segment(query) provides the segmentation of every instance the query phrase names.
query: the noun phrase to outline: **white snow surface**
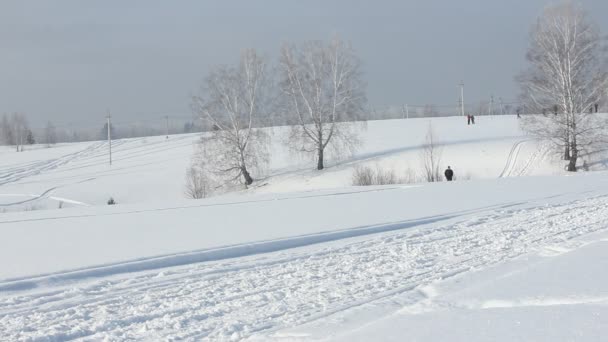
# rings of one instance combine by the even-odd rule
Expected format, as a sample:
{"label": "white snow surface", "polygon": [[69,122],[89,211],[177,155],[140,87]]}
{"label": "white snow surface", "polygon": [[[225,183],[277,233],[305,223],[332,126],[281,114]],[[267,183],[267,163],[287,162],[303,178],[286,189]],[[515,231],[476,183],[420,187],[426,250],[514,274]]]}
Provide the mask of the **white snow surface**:
{"label": "white snow surface", "polygon": [[[516,341],[601,341],[607,333],[608,277],[608,173],[598,171],[565,176],[544,145],[521,134],[514,117],[479,118],[476,126],[464,126],[461,118],[369,122],[361,152],[347,160],[332,161],[325,172],[312,171],[305,160],[292,162],[280,142],[284,129],[275,129],[273,152],[277,157],[256,189],[203,200],[183,200],[183,177],[196,135],[116,141],[114,166],[105,165],[104,143],[71,144],[19,153],[1,151],[0,200],[10,212],[0,214],[0,259],[0,340],[14,341],[233,340],[269,341],[316,340],[361,341]],[[355,165],[367,164],[404,170],[417,167],[419,150],[430,121],[444,145],[444,162],[469,179],[448,183],[350,187],[350,175]],[[17,211],[29,205],[51,208],[55,201],[67,205],[61,210]],[[120,205],[101,206],[112,195]]]}
{"label": "white snow surface", "polygon": [[[272,160],[266,171],[255,173],[257,192],[277,193],[337,188],[351,185],[352,169],[358,165],[368,165],[394,169],[399,175],[409,169],[420,170],[420,151],[431,123],[437,140],[442,146],[442,164],[453,166],[457,178],[483,179],[504,176],[559,174],[564,172],[554,165],[545,145],[531,140],[520,129],[518,120],[512,116],[480,118],[476,125],[467,126],[461,117],[445,118],[373,121],[368,123],[361,135],[362,144],[355,155],[339,160],[333,160],[330,153],[326,171],[319,173],[314,168],[315,162],[303,157],[295,158],[286,148],[284,142],[288,130],[284,127],[270,128]],[[184,199],[184,177],[199,138],[198,134],[179,135],[115,140],[112,144],[113,165],[109,165],[108,142],[90,142],[71,144],[59,144],[50,148],[35,146],[17,154],[11,147],[0,147],[0,210],[17,211],[50,208],[55,210],[61,201],[63,207],[95,205],[104,205],[111,196],[119,203],[165,202]]]}

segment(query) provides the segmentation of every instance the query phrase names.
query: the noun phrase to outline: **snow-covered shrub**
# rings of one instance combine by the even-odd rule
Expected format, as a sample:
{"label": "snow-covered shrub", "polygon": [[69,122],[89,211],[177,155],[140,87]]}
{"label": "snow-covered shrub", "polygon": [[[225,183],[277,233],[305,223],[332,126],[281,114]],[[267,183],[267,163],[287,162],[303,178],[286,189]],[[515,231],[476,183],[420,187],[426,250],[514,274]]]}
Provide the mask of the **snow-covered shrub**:
{"label": "snow-covered shrub", "polygon": [[207,197],[212,193],[213,188],[212,184],[212,180],[208,173],[200,166],[193,165],[187,170],[185,180],[186,181],[185,188],[185,194],[188,198],[195,199],[199,199]]}
{"label": "snow-covered shrub", "polygon": [[352,183],[356,186],[367,186],[374,185],[375,171],[371,167],[367,166],[357,166],[354,170],[353,175],[353,179]]}
{"label": "snow-covered shrub", "polygon": [[397,184],[402,184],[415,183],[418,179],[413,171],[408,168],[402,177],[398,176],[394,169],[384,168],[377,166],[374,168],[370,166],[357,166],[353,172],[352,184],[356,186],[384,185]]}

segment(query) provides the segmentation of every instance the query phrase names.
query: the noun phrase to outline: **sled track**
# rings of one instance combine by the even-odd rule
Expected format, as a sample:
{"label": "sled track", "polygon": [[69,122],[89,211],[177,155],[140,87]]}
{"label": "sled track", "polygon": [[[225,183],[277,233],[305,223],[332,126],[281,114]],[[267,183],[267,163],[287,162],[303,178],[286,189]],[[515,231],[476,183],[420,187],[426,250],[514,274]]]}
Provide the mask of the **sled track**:
{"label": "sled track", "polygon": [[326,318],[334,313],[347,311],[365,304],[410,295],[416,299],[415,288],[477,268],[483,268],[547,246],[562,245],[576,246],[575,238],[599,231],[605,231],[608,226],[608,197],[598,197],[564,204],[524,209],[503,209],[461,217],[459,222],[452,221],[341,240],[323,244],[246,257],[191,264],[136,273],[121,277],[102,278],[68,282],[63,286],[40,288],[32,292],[25,291],[0,293],[0,331],[6,340],[147,340],[171,339],[195,341],[203,339],[222,340],[237,340],[260,334],[268,335],[275,331]]}
{"label": "sled track", "polygon": [[523,144],[527,142],[529,140],[522,140],[513,145],[510,152],[505,166],[503,170],[499,176],[499,178],[502,178],[507,177],[511,175],[517,163],[517,159],[520,151]]}
{"label": "sled track", "polygon": [[538,148],[528,160],[521,170],[516,174],[519,176],[523,176],[527,174],[534,164],[538,162],[543,160],[547,155],[549,153],[549,149],[545,146],[541,144]]}

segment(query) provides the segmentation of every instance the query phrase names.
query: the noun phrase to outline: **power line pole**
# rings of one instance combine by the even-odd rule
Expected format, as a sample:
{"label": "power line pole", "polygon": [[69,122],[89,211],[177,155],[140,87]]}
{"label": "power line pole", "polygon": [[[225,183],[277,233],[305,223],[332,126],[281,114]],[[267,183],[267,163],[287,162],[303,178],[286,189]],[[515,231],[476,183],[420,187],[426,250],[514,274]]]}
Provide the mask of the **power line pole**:
{"label": "power line pole", "polygon": [[504,115],[504,110],[502,97],[499,97],[499,98],[500,114],[503,115]]}
{"label": "power line pole", "polygon": [[460,100],[461,110],[461,116],[464,116],[464,84],[462,81],[460,85],[461,89],[461,96]]}
{"label": "power line pole", "polygon": [[168,139],[169,132],[169,128],[168,119],[169,119],[168,115],[165,116],[166,122],[166,139]]}
{"label": "power line pole", "polygon": [[109,150],[109,164],[112,165],[112,151],[111,129],[111,115],[109,110],[108,109],[107,116],[107,135]]}
{"label": "power line pole", "polygon": [[409,109],[408,104],[405,104],[402,108],[402,113],[403,119],[409,119]]}

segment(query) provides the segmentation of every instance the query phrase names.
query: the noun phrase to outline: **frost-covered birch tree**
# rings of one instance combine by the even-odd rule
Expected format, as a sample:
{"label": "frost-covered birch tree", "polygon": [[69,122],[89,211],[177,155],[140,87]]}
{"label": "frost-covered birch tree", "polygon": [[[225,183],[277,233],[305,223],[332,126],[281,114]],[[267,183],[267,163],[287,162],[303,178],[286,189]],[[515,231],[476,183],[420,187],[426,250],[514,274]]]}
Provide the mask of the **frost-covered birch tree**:
{"label": "frost-covered birch tree", "polygon": [[14,113],[9,116],[4,115],[0,124],[0,129],[2,137],[3,143],[9,145],[15,145],[17,152],[23,152],[23,146],[26,142],[28,133],[30,130],[27,118],[25,114],[21,113]]}
{"label": "frost-covered birch tree", "polygon": [[280,67],[282,76],[281,87],[286,106],[286,112],[295,118],[289,137],[289,145],[294,150],[313,155],[317,158],[317,169],[321,171],[324,167],[325,151],[330,147],[335,154],[342,155],[352,153],[358,144],[358,125],[353,122],[361,116],[365,102],[364,83],[361,78],[360,63],[351,46],[336,38],[330,42],[310,41],[299,46],[285,45],[281,50]]}
{"label": "frost-covered birch tree", "polygon": [[203,148],[198,149],[204,154],[205,165],[210,166],[212,172],[231,181],[241,181],[247,186],[253,183],[252,170],[261,168],[268,160],[268,136],[263,130],[256,127],[257,120],[265,113],[264,106],[266,99],[267,66],[265,59],[259,56],[255,50],[245,50],[241,56],[240,63],[236,66],[224,66],[216,68],[205,78],[200,95],[193,98],[193,106],[198,115],[213,127],[212,132],[202,137],[201,142]]}
{"label": "frost-covered birch tree", "polygon": [[608,75],[606,71],[605,45],[596,25],[592,23],[583,9],[569,2],[563,4],[546,8],[531,32],[530,45],[526,56],[530,68],[520,75],[519,80],[522,87],[522,96],[528,109],[546,115],[529,115],[523,121],[524,129],[536,136],[551,140],[563,153],[564,159],[569,161],[567,169],[576,172],[576,163],[582,153],[589,152],[593,145],[607,141],[604,136],[606,124],[599,115],[590,114],[589,109],[605,99],[608,90]]}

